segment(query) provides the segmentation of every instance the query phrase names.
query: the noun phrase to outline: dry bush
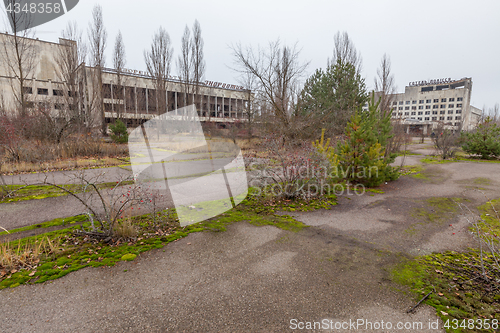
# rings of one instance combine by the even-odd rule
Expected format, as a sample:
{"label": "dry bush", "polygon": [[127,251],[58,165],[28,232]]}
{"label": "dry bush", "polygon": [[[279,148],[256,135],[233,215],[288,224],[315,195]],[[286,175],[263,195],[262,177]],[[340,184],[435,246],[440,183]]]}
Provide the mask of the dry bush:
{"label": "dry bush", "polygon": [[440,156],[444,159],[450,158],[454,157],[459,148],[460,141],[460,134],[452,131],[446,128],[444,124],[440,123],[437,128],[436,131],[437,134],[433,137],[433,141],[435,148]]}
{"label": "dry bush", "polygon": [[[62,159],[86,157],[128,156],[128,147],[124,145],[109,144],[89,133],[83,134],[77,134],[77,129],[71,127],[66,129],[62,121],[38,114],[34,112],[24,117],[13,115],[8,116],[5,114],[0,115],[0,161],[12,163],[40,163]],[[67,131],[62,135],[62,130]],[[73,134],[68,131],[71,129]]]}
{"label": "dry bush", "polygon": [[15,271],[22,269],[34,269],[40,260],[40,256],[44,254],[52,254],[57,253],[60,243],[60,239],[51,240],[47,237],[45,237],[40,240],[36,240],[33,242],[27,242],[22,244],[19,240],[15,246],[11,242],[0,243],[0,271],[4,271],[0,274],[5,274],[8,272],[15,273]]}
{"label": "dry bush", "polygon": [[129,239],[137,236],[138,233],[136,227],[135,227],[131,218],[131,214],[129,213],[127,217],[117,222],[114,228],[114,236],[116,236],[120,238]]}

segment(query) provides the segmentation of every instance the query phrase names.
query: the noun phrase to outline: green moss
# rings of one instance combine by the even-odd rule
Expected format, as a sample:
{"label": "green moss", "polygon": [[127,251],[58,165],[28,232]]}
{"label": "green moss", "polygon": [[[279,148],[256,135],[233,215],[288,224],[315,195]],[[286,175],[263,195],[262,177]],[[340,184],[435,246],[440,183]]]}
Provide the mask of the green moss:
{"label": "green moss", "polygon": [[[4,188],[9,192],[13,191],[11,197],[1,198],[0,203],[5,203],[23,201],[44,199],[46,198],[64,196],[69,194],[64,190],[65,189],[74,193],[82,193],[84,188],[82,185],[74,184],[61,185],[63,189],[50,185],[8,185]],[[96,188],[101,189],[112,188],[116,186],[116,182],[99,183]],[[131,180],[122,182],[118,185],[123,186],[132,184],[135,182]]]}
{"label": "green moss", "polygon": [[[477,282],[472,276],[476,276],[470,267],[479,267],[480,253],[476,251],[460,253],[451,251],[419,257],[412,260],[406,260],[393,267],[391,271],[391,277],[393,281],[408,288],[415,295],[415,303],[428,293],[433,292],[424,302],[436,309],[437,315],[441,317],[444,322],[455,319],[460,320],[472,318],[479,318],[500,319],[500,315],[497,310],[500,306],[500,296],[495,300],[494,293],[489,286]],[[491,258],[485,260],[486,264],[493,262]],[[447,332],[458,332],[448,328]],[[485,332],[492,332],[492,330],[485,330]],[[466,330],[462,332],[470,332]]]}
{"label": "green moss", "polygon": [[402,176],[409,175],[414,175],[419,173],[422,172],[423,168],[421,165],[406,165],[408,166],[404,166],[401,170],[401,174]]}
{"label": "green moss", "polygon": [[422,163],[431,164],[440,164],[458,162],[479,162],[500,163],[500,160],[487,160],[478,158],[466,157],[465,157],[460,154],[459,154],[453,158],[451,158],[443,160],[441,157],[437,156],[429,156],[420,160]]}
{"label": "green moss", "polygon": [[386,193],[384,191],[372,188],[368,188],[367,190],[366,188],[366,192],[370,192],[375,193],[382,194]]}
{"label": "green moss", "polygon": [[[193,232],[224,231],[229,224],[244,221],[257,226],[271,225],[288,231],[297,232],[303,229],[306,225],[290,216],[274,214],[277,211],[286,210],[304,211],[323,208],[328,209],[336,204],[336,196],[329,196],[307,200],[280,201],[266,205],[262,204],[267,198],[251,196],[235,208],[208,220],[188,226],[184,228],[176,227],[167,235],[144,239],[139,242],[130,245],[126,244],[111,247],[105,244],[92,244],[79,241],[76,246],[73,241],[61,247],[54,253],[43,255],[36,271],[31,272],[27,271],[13,275],[0,281],[0,289],[5,288],[18,284],[26,284],[41,283],[58,278],[67,274],[85,267],[113,266],[117,262],[124,260],[131,260],[141,253],[153,249],[158,249],[173,241],[184,237]],[[39,242],[46,237],[52,240],[60,239],[62,243],[71,236],[77,226],[71,226],[67,228],[10,242],[12,247],[23,246],[29,243]],[[68,224],[85,221],[85,215],[68,219],[60,219],[28,228],[42,228],[55,225]],[[143,215],[132,218],[137,225],[145,228],[151,224],[152,219],[151,215]],[[164,216],[171,222],[176,222],[176,211],[172,209],[167,211]],[[84,222],[83,226],[88,228],[89,222]]]}
{"label": "green moss", "polygon": [[457,213],[460,208],[458,204],[464,199],[459,198],[433,197],[426,200],[424,202],[426,206],[425,208],[416,208],[412,210],[411,215],[420,219],[422,219],[426,222],[437,223],[441,223],[449,219]]}
{"label": "green moss", "polygon": [[[9,230],[10,235],[11,234],[30,230],[47,228],[57,226],[63,226],[67,225],[70,226],[77,223],[83,222],[88,220],[88,216],[84,215],[75,216],[66,218],[59,218],[46,222],[21,228]],[[0,233],[0,235],[8,234],[5,231]]]}
{"label": "green moss", "polygon": [[[483,234],[490,239],[497,243],[500,242],[500,221],[499,217],[500,207],[500,199],[495,199],[497,200],[492,200],[478,207],[478,209],[481,215],[478,225]],[[471,226],[471,230],[475,232],[474,227]]]}
{"label": "green moss", "polygon": [[474,178],[473,183],[479,185],[491,185],[491,180],[487,178],[479,177],[478,178]]}

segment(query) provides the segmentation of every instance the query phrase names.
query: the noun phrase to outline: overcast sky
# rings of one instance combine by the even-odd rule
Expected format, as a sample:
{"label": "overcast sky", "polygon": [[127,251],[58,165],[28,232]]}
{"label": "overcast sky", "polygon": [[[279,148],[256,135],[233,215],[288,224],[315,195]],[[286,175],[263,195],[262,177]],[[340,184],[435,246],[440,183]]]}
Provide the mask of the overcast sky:
{"label": "overcast sky", "polygon": [[[453,0],[387,1],[365,0],[338,1],[296,0],[281,1],[265,0],[201,1],[179,0],[173,1],[133,0],[80,0],[79,4],[64,16],[36,28],[37,37],[44,40],[57,41],[61,31],[69,21],[75,20],[86,33],[93,5],[101,4],[108,34],[107,65],[112,66],[111,55],[116,35],[121,29],[126,47],[127,68],[145,70],[143,51],[149,47],[154,32],[162,25],[169,33],[174,46],[175,60],[179,54],[181,37],[185,26],[192,27],[194,20],[199,19],[205,44],[206,80],[237,84],[236,75],[229,67],[234,62],[228,45],[240,42],[244,45],[264,46],[270,41],[280,38],[282,42],[291,45],[297,42],[301,50],[302,62],[310,61],[306,75],[312,74],[316,68],[325,67],[327,59],[332,54],[334,34],[338,31],[346,31],[363,57],[363,72],[368,88],[372,88],[378,65],[384,52],[390,56],[398,92],[403,92],[410,81],[415,81],[446,78],[459,79],[465,77],[473,77],[472,106],[490,108],[500,101],[500,0]],[[175,64],[172,72],[177,73]]]}

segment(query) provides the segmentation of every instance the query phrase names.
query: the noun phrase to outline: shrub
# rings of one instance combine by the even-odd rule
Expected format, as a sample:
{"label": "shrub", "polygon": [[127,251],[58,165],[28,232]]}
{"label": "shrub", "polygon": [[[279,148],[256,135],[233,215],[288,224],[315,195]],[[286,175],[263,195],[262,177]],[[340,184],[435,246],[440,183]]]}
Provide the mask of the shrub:
{"label": "shrub", "polygon": [[385,155],[385,149],[388,141],[391,137],[391,125],[390,112],[380,112],[378,108],[380,102],[374,103],[374,96],[373,94],[369,104],[369,110],[365,112],[357,111],[352,117],[346,128],[346,140],[337,145],[337,151],[339,167],[337,175],[352,183],[359,183],[369,186],[377,186],[388,180],[393,180],[398,178],[398,174],[397,169],[388,165],[394,161],[395,154]]}
{"label": "shrub", "polygon": [[444,124],[440,123],[436,129],[437,133],[433,138],[434,145],[440,156],[444,159],[453,158],[458,150],[459,144],[459,135],[449,129],[445,128]]}
{"label": "shrub", "polygon": [[112,140],[117,143],[127,143],[128,141],[128,134],[126,125],[119,119],[117,121],[116,119],[115,124],[108,125],[113,134],[111,136]]}
{"label": "shrub", "polygon": [[479,124],[475,131],[462,134],[462,139],[464,143],[461,148],[468,154],[480,155],[484,159],[494,157],[498,157],[500,154],[500,128],[489,116],[483,122]]}

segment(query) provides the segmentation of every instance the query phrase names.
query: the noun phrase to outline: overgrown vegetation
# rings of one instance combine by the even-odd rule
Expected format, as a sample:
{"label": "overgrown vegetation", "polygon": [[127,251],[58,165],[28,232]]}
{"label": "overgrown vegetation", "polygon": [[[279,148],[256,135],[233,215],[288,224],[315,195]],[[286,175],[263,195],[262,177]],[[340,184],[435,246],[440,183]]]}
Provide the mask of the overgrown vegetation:
{"label": "overgrown vegetation", "polygon": [[469,223],[471,232],[475,235],[478,242],[478,248],[461,253],[450,251],[443,253],[436,253],[403,262],[394,268],[392,272],[393,279],[397,282],[406,285],[420,298],[430,293],[429,297],[424,302],[434,307],[444,323],[447,332],[475,332],[482,324],[482,331],[489,332],[496,332],[500,327],[500,264],[499,239],[498,234],[500,230],[500,218],[498,211],[500,200],[493,200],[479,207],[481,217],[474,213],[462,202],[455,199],[448,202],[441,198],[433,205],[443,209],[422,212],[422,217],[427,219],[440,221],[451,212],[461,211]]}
{"label": "overgrown vegetation", "polygon": [[460,135],[457,133],[447,128],[443,123],[439,123],[436,129],[436,135],[432,138],[435,148],[442,159],[446,159],[453,158],[458,150],[459,146],[459,141]]}
{"label": "overgrown vegetation", "polygon": [[128,142],[128,134],[126,125],[119,119],[117,119],[114,124],[110,124],[109,127],[112,133],[111,137],[114,142],[117,143],[123,144]]}
{"label": "overgrown vegetation", "polygon": [[479,155],[483,159],[491,159],[500,156],[500,128],[496,122],[488,116],[484,121],[480,123],[474,131],[462,133],[462,139],[463,143],[462,148],[465,152],[471,155]]}
{"label": "overgrown vegetation", "polygon": [[[71,272],[85,267],[112,266],[123,260],[132,260],[141,253],[155,248],[159,249],[171,242],[195,232],[207,231],[218,232],[225,231],[228,225],[236,222],[245,221],[257,226],[270,225],[286,230],[296,232],[307,226],[289,216],[274,214],[280,210],[289,211],[309,210],[316,208],[329,208],[335,204],[335,197],[320,200],[304,201],[271,200],[267,197],[253,195],[246,199],[242,204],[227,212],[208,220],[182,228],[179,224],[174,209],[168,209],[157,213],[154,220],[151,214],[120,218],[117,223],[125,228],[133,227],[133,235],[115,233],[110,241],[106,242],[77,231],[91,227],[91,222],[87,221],[82,227],[68,225],[67,229],[55,231],[46,234],[3,243],[0,247],[0,289],[8,287],[15,287],[21,284],[39,283],[59,278]],[[40,226],[44,227],[63,223],[59,220]]]}

